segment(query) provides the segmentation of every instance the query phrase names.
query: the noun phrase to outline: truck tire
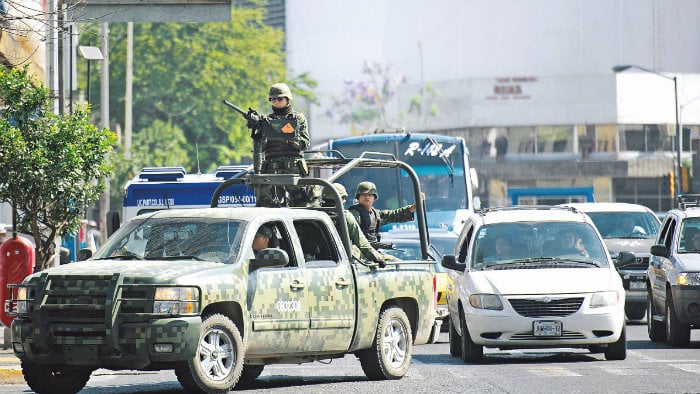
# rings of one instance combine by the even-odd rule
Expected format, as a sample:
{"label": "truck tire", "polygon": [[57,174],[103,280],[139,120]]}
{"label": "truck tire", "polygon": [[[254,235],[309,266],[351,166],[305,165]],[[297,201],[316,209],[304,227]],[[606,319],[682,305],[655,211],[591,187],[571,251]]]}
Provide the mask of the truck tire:
{"label": "truck tire", "polygon": [[404,311],[397,307],[389,307],[381,312],[378,323],[374,341],[372,347],[358,352],[357,354],[364,372],[367,377],[372,380],[388,379],[393,380],[402,378],[406,373],[411,361],[413,337],[409,321]]}
{"label": "truck tire", "polygon": [[679,322],[676,315],[671,292],[667,290],[666,305],[666,335],[668,344],[674,347],[681,347],[689,345],[690,340],[690,329],[689,325]]}
{"label": "truck tire", "polygon": [[470,335],[466,324],[466,320],[463,313],[461,311],[460,316],[461,331],[462,335],[461,334],[462,342],[461,340],[462,360],[466,363],[479,363],[483,361],[483,346],[475,344],[472,340]]}
{"label": "truck tire", "polygon": [[638,303],[632,303],[634,304],[629,304],[625,306],[625,314],[629,320],[638,320],[642,319],[645,315],[646,309],[646,305]]}
{"label": "truck tire", "polygon": [[244,358],[242,340],[239,330],[229,318],[221,314],[213,314],[203,319],[197,353],[194,358],[178,366],[175,370],[178,380],[188,392],[225,393],[232,389],[238,382],[242,372]]}
{"label": "truck tire", "polygon": [[647,307],[646,311],[647,315],[647,326],[649,339],[653,342],[662,342],[666,340],[666,335],[665,328],[663,322],[655,320],[653,317],[656,313],[656,311],[652,299],[651,293],[647,293]]}
{"label": "truck tire", "polygon": [[620,337],[617,341],[608,345],[604,352],[606,360],[626,360],[626,326],[623,322],[623,325]]}
{"label": "truck tire", "polygon": [[85,386],[89,379],[93,369],[64,365],[42,365],[27,361],[22,361],[21,366],[25,381],[34,392],[41,394],[45,393],[56,394],[73,394],[78,392]]}
{"label": "truck tire", "polygon": [[260,376],[264,369],[265,365],[244,365],[241,376],[237,384],[237,387],[248,386],[250,385]]}
{"label": "truck tire", "polygon": [[460,335],[458,334],[451,317],[448,319],[449,329],[449,338],[450,348],[449,346],[451,356],[456,357],[461,357],[462,353],[462,346],[461,344],[462,340]]}

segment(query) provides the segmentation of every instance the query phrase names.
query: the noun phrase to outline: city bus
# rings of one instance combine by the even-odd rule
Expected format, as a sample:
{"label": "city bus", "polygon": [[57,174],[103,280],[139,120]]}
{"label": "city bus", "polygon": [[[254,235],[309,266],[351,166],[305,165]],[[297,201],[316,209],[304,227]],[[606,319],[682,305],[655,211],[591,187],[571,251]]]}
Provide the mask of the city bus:
{"label": "city bus", "polygon": [[[473,188],[478,185],[475,172],[470,168],[467,146],[462,138],[435,134],[400,132],[378,133],[332,140],[319,148],[339,152],[346,157],[355,157],[376,155],[378,159],[389,155],[410,165],[419,177],[421,189],[426,195],[425,200],[428,228],[439,228],[459,233],[464,219],[476,209],[480,208],[473,198]],[[343,175],[336,180],[345,186],[348,191],[350,200],[354,197],[356,185],[362,181],[373,181],[378,189],[379,197],[374,206],[378,209],[395,209],[414,202],[409,177],[403,169],[393,173],[381,172],[368,169],[357,169]],[[381,231],[399,230],[417,228],[415,222],[385,224]]]}

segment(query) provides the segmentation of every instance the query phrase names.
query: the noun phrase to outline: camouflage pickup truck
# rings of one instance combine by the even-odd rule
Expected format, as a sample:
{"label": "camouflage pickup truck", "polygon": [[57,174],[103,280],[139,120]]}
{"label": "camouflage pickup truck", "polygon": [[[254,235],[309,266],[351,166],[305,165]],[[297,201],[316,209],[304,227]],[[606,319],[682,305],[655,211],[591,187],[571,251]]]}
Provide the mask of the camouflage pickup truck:
{"label": "camouflage pickup truck", "polygon": [[[135,217],[120,227],[93,256],[87,260],[51,268],[28,277],[20,284],[10,285],[11,299],[6,302],[5,309],[16,317],[11,325],[12,348],[21,361],[23,374],[31,389],[40,393],[75,393],[83,388],[96,368],[143,370],[174,370],[179,381],[188,392],[225,392],[237,385],[249,384],[261,374],[265,365],[276,363],[296,364],[344,357],[348,353],[356,355],[369,379],[399,379],[408,371],[413,345],[427,343],[434,322],[435,292],[430,260],[389,262],[383,269],[373,262],[353,259],[344,219],[341,206],[330,208],[302,208],[216,207],[214,200],[211,208],[163,210]],[[333,189],[324,179],[257,175],[257,182],[315,184]],[[269,248],[254,253],[251,244],[262,225],[271,233]]]}

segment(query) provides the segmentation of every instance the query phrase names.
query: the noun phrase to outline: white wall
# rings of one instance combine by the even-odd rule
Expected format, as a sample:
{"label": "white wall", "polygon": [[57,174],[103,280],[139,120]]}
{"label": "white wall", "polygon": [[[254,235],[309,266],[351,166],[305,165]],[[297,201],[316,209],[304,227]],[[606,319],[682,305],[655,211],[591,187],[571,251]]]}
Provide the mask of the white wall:
{"label": "white wall", "polygon": [[[363,79],[362,66],[366,60],[377,61],[408,77],[415,87],[421,80],[439,83],[441,116],[455,116],[451,119],[441,119],[435,127],[450,125],[493,125],[499,122],[518,125],[534,123],[553,124],[572,121],[614,121],[616,117],[615,77],[610,68],[617,64],[635,64],[654,70],[677,73],[700,73],[700,1],[690,0],[357,0],[287,0],[287,33],[288,67],[292,73],[309,72],[319,83],[317,91],[322,103],[309,111],[311,136],[314,141],[349,135],[349,126],[333,123],[324,115],[332,97],[342,94],[343,79]],[[485,100],[496,78],[533,77],[537,82],[526,84],[532,99],[514,102]],[[697,96],[700,92],[682,91],[689,98]],[[470,103],[465,109],[456,103]],[[400,107],[393,103],[394,112]]]}

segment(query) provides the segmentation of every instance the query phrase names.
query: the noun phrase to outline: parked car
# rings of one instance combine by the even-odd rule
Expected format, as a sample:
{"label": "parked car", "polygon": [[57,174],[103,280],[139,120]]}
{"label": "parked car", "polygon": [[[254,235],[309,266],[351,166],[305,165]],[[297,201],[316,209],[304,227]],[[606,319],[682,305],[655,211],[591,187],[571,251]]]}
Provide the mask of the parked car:
{"label": "parked car", "polygon": [[[603,238],[621,276],[626,293],[625,304],[625,311],[628,319],[635,320],[641,319],[646,315],[647,299],[647,287],[646,272],[649,266],[650,248],[655,243],[660,227],[660,221],[655,213],[643,205],[627,203],[572,203],[565,205],[573,207],[589,215]],[[628,264],[621,264],[619,258],[622,251],[631,252],[637,257]]]}
{"label": "parked car", "polygon": [[[447,327],[444,323],[449,315],[447,305],[446,296],[447,288],[451,285],[451,281],[447,273],[447,269],[441,265],[443,255],[453,253],[458,234],[447,230],[433,229],[429,229],[429,236],[430,246],[428,251],[429,257],[435,261],[434,267],[437,296],[436,313],[435,318],[440,324],[435,325],[430,338],[430,343],[435,343],[438,339],[440,332],[446,331]],[[415,230],[390,230],[392,231],[382,233],[382,242],[392,247],[388,249],[380,249],[381,252],[386,253],[403,260],[420,259],[421,252],[419,239]]]}
{"label": "parked car", "polygon": [[656,342],[666,341],[673,347],[687,346],[690,341],[690,330],[700,328],[700,195],[679,196],[679,207],[668,212],[662,224],[656,244],[651,247],[651,261],[647,273],[649,284],[647,321],[649,338]]}
{"label": "parked car", "polygon": [[625,295],[621,280],[615,269],[610,256],[590,217],[574,208],[523,206],[483,210],[466,222],[457,243],[457,255],[444,255],[443,263],[456,286],[447,295],[449,313],[450,353],[466,362],[482,362],[484,347],[504,349],[529,348],[587,348],[594,353],[604,353],[607,360],[626,359],[626,346],[624,304]]}

